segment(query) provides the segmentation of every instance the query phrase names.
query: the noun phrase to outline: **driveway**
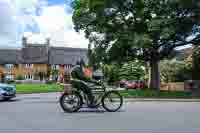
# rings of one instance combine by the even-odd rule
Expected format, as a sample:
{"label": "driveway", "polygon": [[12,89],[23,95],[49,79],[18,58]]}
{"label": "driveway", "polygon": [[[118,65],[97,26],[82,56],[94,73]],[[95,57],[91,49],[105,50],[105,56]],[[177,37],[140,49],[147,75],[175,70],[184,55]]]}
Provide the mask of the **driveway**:
{"label": "driveway", "polygon": [[126,103],[121,111],[114,113],[103,112],[103,109],[95,110],[82,109],[80,112],[72,114],[64,113],[61,109],[57,101],[58,101],[59,93],[51,93],[49,94],[19,95],[15,100],[8,102],[0,102],[0,132],[5,133],[73,133],[200,133],[200,121],[199,117],[200,109],[200,103],[196,102],[134,102]]}

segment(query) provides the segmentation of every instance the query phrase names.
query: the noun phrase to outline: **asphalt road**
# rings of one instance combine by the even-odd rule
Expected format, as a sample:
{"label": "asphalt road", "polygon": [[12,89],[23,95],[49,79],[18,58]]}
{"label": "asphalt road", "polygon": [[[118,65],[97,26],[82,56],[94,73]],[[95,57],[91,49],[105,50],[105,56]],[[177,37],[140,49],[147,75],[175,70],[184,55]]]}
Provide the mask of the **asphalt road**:
{"label": "asphalt road", "polygon": [[72,114],[64,113],[59,106],[57,102],[59,94],[42,94],[38,95],[22,95],[18,96],[15,100],[8,102],[0,102],[0,133],[200,133],[200,103],[196,102],[136,102],[126,103],[121,111],[114,113],[109,113],[102,110],[94,110],[82,109],[80,112]]}

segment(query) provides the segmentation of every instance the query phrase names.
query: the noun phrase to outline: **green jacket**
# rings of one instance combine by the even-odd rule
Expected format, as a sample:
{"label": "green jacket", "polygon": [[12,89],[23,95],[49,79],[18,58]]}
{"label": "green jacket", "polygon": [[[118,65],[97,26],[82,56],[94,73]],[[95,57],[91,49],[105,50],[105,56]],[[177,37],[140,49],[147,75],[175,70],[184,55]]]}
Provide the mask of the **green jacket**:
{"label": "green jacket", "polygon": [[73,69],[71,73],[71,75],[73,79],[82,80],[82,81],[94,83],[99,85],[101,84],[97,81],[90,78],[86,77],[83,71],[83,68],[81,66],[77,66],[74,68]]}
{"label": "green jacket", "polygon": [[90,79],[86,77],[83,71],[83,68],[79,66],[77,66],[74,68],[73,69],[71,73],[72,78],[75,79],[86,81],[90,81]]}

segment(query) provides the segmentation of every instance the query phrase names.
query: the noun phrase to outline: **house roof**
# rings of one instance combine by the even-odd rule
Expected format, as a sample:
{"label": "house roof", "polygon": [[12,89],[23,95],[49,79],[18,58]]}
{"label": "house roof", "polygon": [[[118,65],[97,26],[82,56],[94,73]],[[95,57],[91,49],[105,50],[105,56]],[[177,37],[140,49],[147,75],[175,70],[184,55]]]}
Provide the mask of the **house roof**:
{"label": "house roof", "polygon": [[18,64],[20,62],[21,50],[19,49],[0,49],[0,64]]}
{"label": "house roof", "polygon": [[68,64],[75,65],[78,60],[79,62],[81,58],[82,59],[86,62],[87,62],[87,49],[73,48],[59,47],[55,47],[37,46],[30,47],[32,46],[28,47],[25,47],[21,49],[0,49],[0,64],[43,64]]}
{"label": "house roof", "polygon": [[48,47],[44,46],[28,46],[30,47],[26,47],[22,48],[21,53],[22,57],[21,55],[22,59],[21,57],[22,60],[20,61],[25,64],[33,64],[42,63],[47,64],[48,62]]}
{"label": "house roof", "polygon": [[49,64],[70,64],[74,65],[79,61],[82,59],[86,62],[87,62],[87,49],[75,48],[59,47],[51,47],[49,53]]}

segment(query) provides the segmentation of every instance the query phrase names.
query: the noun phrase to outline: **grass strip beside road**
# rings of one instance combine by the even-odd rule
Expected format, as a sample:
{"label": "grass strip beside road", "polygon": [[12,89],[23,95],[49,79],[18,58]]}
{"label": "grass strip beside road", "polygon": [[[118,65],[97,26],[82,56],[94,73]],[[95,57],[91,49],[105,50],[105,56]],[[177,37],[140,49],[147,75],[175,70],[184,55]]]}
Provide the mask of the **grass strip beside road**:
{"label": "grass strip beside road", "polygon": [[[195,98],[191,96],[191,94],[183,91],[162,91],[158,92],[154,90],[146,89],[144,90],[126,90],[120,91],[123,97],[128,98]],[[55,84],[16,84],[17,92],[17,94],[25,94],[38,93],[42,93],[57,92],[62,91],[62,89],[59,85]],[[194,97],[196,98],[198,97]]]}
{"label": "grass strip beside road", "polygon": [[124,97],[129,98],[193,98],[190,93],[182,91],[160,91],[158,92],[154,90],[150,90],[148,89],[146,90],[128,90],[120,91],[120,92]]}
{"label": "grass strip beside road", "polygon": [[59,85],[55,84],[16,84],[17,94],[24,94],[39,93],[44,93],[53,92],[57,92],[62,90]]}

